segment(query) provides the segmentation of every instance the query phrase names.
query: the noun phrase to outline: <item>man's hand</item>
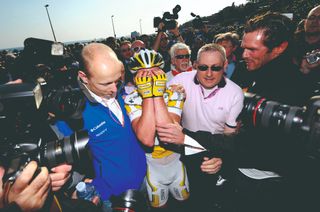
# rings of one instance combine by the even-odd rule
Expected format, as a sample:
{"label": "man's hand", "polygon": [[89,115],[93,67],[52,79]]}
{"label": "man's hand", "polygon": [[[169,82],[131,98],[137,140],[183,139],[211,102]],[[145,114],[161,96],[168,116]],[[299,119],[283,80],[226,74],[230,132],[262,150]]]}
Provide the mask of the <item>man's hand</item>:
{"label": "man's hand", "polygon": [[320,60],[317,62],[313,64],[309,64],[306,59],[307,58],[303,58],[301,62],[300,69],[303,74],[307,74],[311,72],[310,71],[314,70],[318,70],[319,69],[316,69],[320,67]]}
{"label": "man's hand", "polygon": [[159,137],[160,141],[167,143],[179,144],[183,144],[185,136],[182,131],[183,128],[181,127],[179,123],[175,122],[176,123],[172,123],[158,124],[156,127],[157,133]]}
{"label": "man's hand", "polygon": [[183,87],[184,86],[178,85],[171,85],[166,91],[167,96],[168,94],[168,107],[178,108],[178,109],[182,110],[183,108],[184,103],[185,99],[185,91]]}
{"label": "man's hand", "polygon": [[139,70],[135,77],[135,85],[136,83],[138,93],[140,94],[143,99],[152,97],[153,96],[152,89],[152,79],[151,72],[147,70]]}
{"label": "man's hand", "polygon": [[[23,211],[33,211],[42,208],[50,190],[50,183],[51,183],[48,171],[46,167],[42,167],[40,172],[33,180],[34,174],[38,167],[36,162],[32,161],[24,168],[22,172],[17,178],[9,189],[8,184],[4,185],[10,190],[6,192],[5,201],[7,203],[15,202]],[[9,183],[11,182],[6,182]]]}
{"label": "man's hand", "polygon": [[162,97],[166,88],[166,83],[167,81],[166,74],[164,73],[160,74],[158,74],[153,76],[153,87],[152,92],[154,97]]}
{"label": "man's hand", "polygon": [[57,191],[61,189],[61,188],[67,181],[70,178],[71,174],[72,167],[71,165],[63,164],[58,166],[57,166],[51,169],[52,173],[50,173],[50,177],[52,182],[52,189],[53,191]]}
{"label": "man's hand", "polygon": [[221,168],[222,163],[222,159],[220,158],[215,158],[209,159],[208,157],[204,157],[204,161],[202,163],[200,167],[202,171],[208,174],[216,174]]}

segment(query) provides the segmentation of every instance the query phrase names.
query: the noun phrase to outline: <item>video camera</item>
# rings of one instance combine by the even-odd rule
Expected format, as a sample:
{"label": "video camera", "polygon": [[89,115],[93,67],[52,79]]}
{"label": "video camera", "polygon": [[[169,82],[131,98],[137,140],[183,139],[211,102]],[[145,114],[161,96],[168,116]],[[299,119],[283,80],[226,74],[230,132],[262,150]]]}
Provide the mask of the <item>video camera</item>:
{"label": "video camera", "polygon": [[250,93],[245,93],[244,107],[240,115],[240,119],[246,128],[264,128],[270,130],[276,130],[287,134],[292,135],[302,141],[308,155],[309,156],[316,159],[320,159],[320,96],[316,96],[312,97],[306,107],[300,108],[302,107],[291,106],[268,100],[258,95]]}
{"label": "video camera", "polygon": [[25,70],[26,74],[30,79],[27,81],[36,81],[36,79],[40,77],[44,78],[47,83],[52,87],[70,86],[73,87],[77,86],[77,82],[76,82],[79,65],[71,55],[64,51],[64,45],[58,42],[30,37],[24,40],[24,48],[20,58],[21,64]]}
{"label": "video camera", "polygon": [[176,19],[178,19],[178,13],[181,9],[181,7],[180,5],[176,5],[173,9],[172,11],[172,15],[170,12],[164,12],[163,17],[154,17],[153,24],[155,29],[156,28],[158,27],[160,23],[164,23],[163,31],[164,30],[169,30],[173,29],[177,27],[177,24]]}
{"label": "video camera", "polygon": [[192,12],[191,11],[191,16],[195,18],[192,20],[193,27],[196,29],[202,29],[205,25],[206,22],[202,20],[202,18],[198,15],[197,15]]}

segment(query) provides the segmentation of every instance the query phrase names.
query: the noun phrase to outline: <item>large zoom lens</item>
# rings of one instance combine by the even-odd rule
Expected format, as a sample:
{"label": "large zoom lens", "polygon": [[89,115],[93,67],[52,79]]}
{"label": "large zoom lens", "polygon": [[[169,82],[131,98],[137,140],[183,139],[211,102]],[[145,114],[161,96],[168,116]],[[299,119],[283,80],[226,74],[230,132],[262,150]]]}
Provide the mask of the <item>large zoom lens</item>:
{"label": "large zoom lens", "polygon": [[245,93],[244,107],[241,113],[240,118],[243,124],[247,127],[274,129],[281,130],[287,133],[297,132],[301,127],[305,113],[305,109],[298,107],[285,105],[274,101],[270,101],[266,99],[255,94],[249,93]]}
{"label": "large zoom lens", "polygon": [[87,157],[87,153],[86,146],[88,142],[88,136],[86,131],[80,131],[73,134],[69,137],[65,137],[61,140],[57,140],[46,143],[45,145],[41,147],[41,155],[40,162],[46,165],[50,168],[60,164],[65,163],[72,164],[86,157]]}
{"label": "large zoom lens", "polygon": [[1,164],[6,167],[6,173],[4,177],[4,181],[11,180],[13,182],[23,169],[29,162],[33,160],[39,162],[39,166],[45,166],[49,168],[49,169],[63,163],[73,164],[78,163],[89,158],[88,151],[86,147],[89,139],[88,136],[87,131],[79,131],[71,135],[60,140],[54,140],[43,144],[27,143],[23,143],[17,144],[13,146],[7,146],[6,151],[0,155],[1,160]]}

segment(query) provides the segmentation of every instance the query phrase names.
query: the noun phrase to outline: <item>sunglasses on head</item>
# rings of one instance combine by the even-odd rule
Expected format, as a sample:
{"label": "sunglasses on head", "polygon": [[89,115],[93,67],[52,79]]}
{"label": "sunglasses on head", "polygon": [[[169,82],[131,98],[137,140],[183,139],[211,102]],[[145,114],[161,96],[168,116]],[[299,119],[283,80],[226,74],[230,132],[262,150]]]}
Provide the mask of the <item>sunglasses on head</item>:
{"label": "sunglasses on head", "polygon": [[141,47],[135,47],[131,49],[133,50],[131,51],[137,52],[141,50],[141,49],[145,49]]}
{"label": "sunglasses on head", "polygon": [[222,70],[224,68],[221,66],[215,66],[213,65],[210,67],[206,65],[198,65],[198,70],[202,71],[206,71],[210,68],[211,71],[218,72]]}
{"label": "sunglasses on head", "polygon": [[185,54],[183,55],[176,55],[175,58],[178,59],[189,59],[190,58],[190,54]]}

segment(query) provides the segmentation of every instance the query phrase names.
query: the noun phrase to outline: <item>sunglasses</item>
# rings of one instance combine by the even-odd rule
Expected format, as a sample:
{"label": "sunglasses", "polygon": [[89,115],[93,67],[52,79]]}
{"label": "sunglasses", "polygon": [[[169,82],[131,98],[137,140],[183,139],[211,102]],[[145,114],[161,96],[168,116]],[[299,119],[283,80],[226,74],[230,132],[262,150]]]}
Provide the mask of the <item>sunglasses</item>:
{"label": "sunglasses", "polygon": [[127,49],[121,49],[121,52],[126,52],[132,50],[129,48],[125,48]]}
{"label": "sunglasses", "polygon": [[131,49],[132,51],[137,52],[138,52],[142,49],[145,49],[141,47],[135,47]]}
{"label": "sunglasses", "polygon": [[175,58],[178,59],[189,59],[190,58],[190,54],[185,54],[183,55],[176,55]]}
{"label": "sunglasses", "polygon": [[214,65],[210,67],[206,65],[198,65],[198,70],[202,71],[206,71],[210,68],[211,71],[218,72],[222,70],[224,68],[221,66],[214,66]]}

